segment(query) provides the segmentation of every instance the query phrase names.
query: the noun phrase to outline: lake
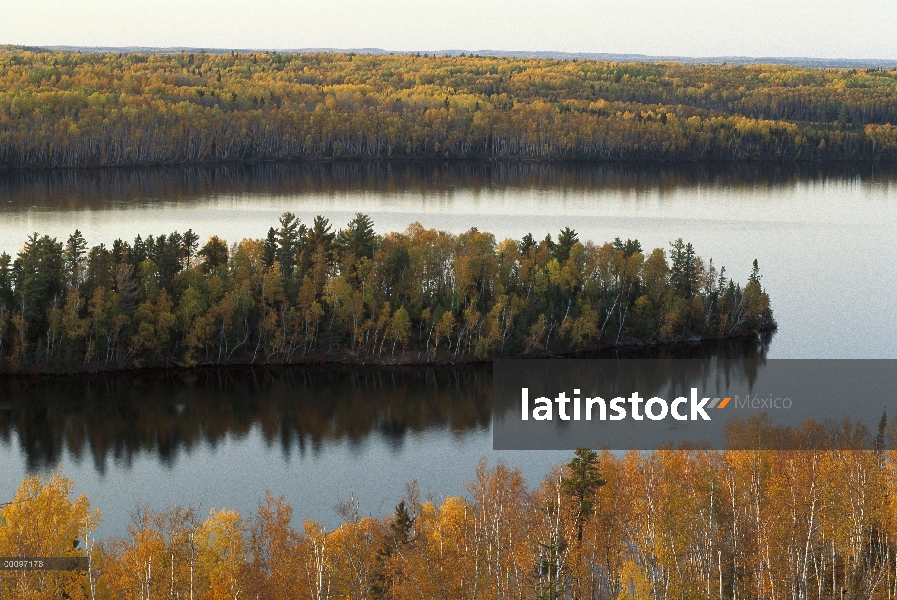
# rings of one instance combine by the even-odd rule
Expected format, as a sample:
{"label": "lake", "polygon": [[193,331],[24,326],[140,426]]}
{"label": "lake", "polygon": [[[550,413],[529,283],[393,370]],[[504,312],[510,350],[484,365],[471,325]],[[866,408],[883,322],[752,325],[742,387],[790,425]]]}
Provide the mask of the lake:
{"label": "lake", "polygon": [[[410,222],[458,233],[475,226],[502,239],[532,233],[537,239],[570,225],[587,241],[638,238],[646,249],[664,247],[679,237],[693,243],[699,255],[727,268],[727,275],[744,282],[756,257],[780,327],[775,335],[744,351],[772,358],[897,358],[897,242],[897,174],[873,167],[815,169],[753,165],[734,167],[641,167],[511,164],[425,164],[393,165],[337,164],[14,173],[0,174],[0,250],[15,254],[30,231],[65,238],[78,227],[91,244],[192,228],[204,239],[214,234],[233,242],[244,237],[262,238],[286,210],[308,223],[319,213],[341,228],[358,211],[371,215],[379,232],[404,230]],[[479,457],[517,464],[535,485],[551,466],[570,459],[567,452],[494,452],[491,448],[491,376],[488,368],[396,370],[318,368],[271,370],[216,370],[171,374],[150,373],[68,378],[8,379],[0,381],[0,498],[10,497],[26,472],[45,472],[59,466],[106,516],[99,534],[124,533],[129,511],[138,503],[156,509],[175,503],[234,508],[247,516],[267,489],[288,496],[298,515],[336,526],[335,504],[354,495],[364,514],[389,514],[412,478],[434,498],[462,493]]]}

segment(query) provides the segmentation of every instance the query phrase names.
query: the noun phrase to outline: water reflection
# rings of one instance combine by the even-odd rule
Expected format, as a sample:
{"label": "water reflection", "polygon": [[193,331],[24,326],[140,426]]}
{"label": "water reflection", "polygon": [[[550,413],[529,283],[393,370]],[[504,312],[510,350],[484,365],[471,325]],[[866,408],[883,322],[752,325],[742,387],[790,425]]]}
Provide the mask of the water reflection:
{"label": "water reflection", "polygon": [[763,163],[709,164],[677,164],[491,163],[475,162],[369,163],[340,162],[336,163],[268,163],[249,165],[223,165],[128,169],[27,171],[0,172],[0,212],[21,210],[26,207],[61,210],[103,209],[113,205],[155,200],[178,202],[211,196],[232,195],[284,196],[354,192],[377,193],[435,193],[462,187],[472,192],[495,188],[513,188],[580,191],[609,190],[643,190],[670,191],[680,188],[708,187],[729,189],[786,186],[801,182],[854,179],[869,183],[892,183],[897,181],[897,168],[892,165],[858,164],[819,165]]}
{"label": "water reflection", "polygon": [[[105,473],[111,463],[127,469],[138,454],[152,454],[168,469],[176,468],[179,458],[202,445],[215,446],[230,438],[242,439],[257,427],[268,447],[279,446],[285,461],[295,452],[317,454],[327,451],[327,445],[342,441],[358,444],[375,433],[399,453],[407,435],[437,428],[459,433],[489,429],[492,416],[492,368],[486,365],[420,368],[361,368],[345,366],[204,369],[164,372],[140,372],[68,377],[8,377],[0,379],[0,437],[8,443],[15,431],[29,472],[43,471],[58,465],[66,450],[75,461],[91,460],[97,473]],[[609,358],[763,358],[770,341],[768,336],[762,339],[733,340],[721,343],[623,351],[603,355]]]}
{"label": "water reflection", "polygon": [[435,427],[465,430],[489,426],[491,403],[491,376],[486,366],[468,368],[407,370],[395,369],[307,368],[271,369],[216,369],[163,373],[129,373],[89,377],[3,380],[0,386],[10,408],[0,413],[0,434],[8,439],[12,428],[16,430],[30,470],[42,470],[58,463],[64,448],[77,460],[89,454],[99,472],[105,471],[109,460],[126,465],[141,451],[156,454],[162,463],[172,468],[180,454],[204,443],[213,447],[230,436],[241,438],[258,425],[268,445],[279,444],[285,457],[295,450],[319,452],[325,442],[346,439],[356,443],[376,431],[400,446],[405,433]]}

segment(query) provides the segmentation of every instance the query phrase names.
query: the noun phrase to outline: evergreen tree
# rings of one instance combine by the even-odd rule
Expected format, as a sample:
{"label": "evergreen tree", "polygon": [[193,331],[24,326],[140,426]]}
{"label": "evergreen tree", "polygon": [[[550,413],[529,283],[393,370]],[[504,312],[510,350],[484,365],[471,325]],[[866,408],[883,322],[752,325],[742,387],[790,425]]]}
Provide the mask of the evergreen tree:
{"label": "evergreen tree", "polygon": [[[135,238],[130,255],[130,263],[136,268],[144,261],[148,258],[147,251],[147,245],[142,239],[140,235]],[[149,236],[149,239],[153,236]]]}
{"label": "evergreen tree", "polygon": [[553,256],[563,265],[569,258],[570,252],[574,244],[578,243],[578,237],[575,231],[569,227],[565,227],[559,234],[558,241],[553,252]]}
{"label": "evergreen tree", "polygon": [[54,238],[47,236],[40,237],[36,232],[29,237],[14,263],[13,269],[16,292],[23,317],[26,321],[36,325],[31,330],[35,336],[45,329],[47,320],[46,307],[64,290],[64,266],[63,245]]}
{"label": "evergreen tree", "polygon": [[188,268],[191,266],[192,260],[196,253],[199,246],[199,236],[193,232],[191,228],[185,232],[182,239],[183,249],[183,255],[186,261],[186,265]]}
{"label": "evergreen tree", "polygon": [[565,583],[562,577],[563,572],[559,565],[559,559],[564,550],[564,545],[560,542],[555,541],[547,543],[539,542],[540,553],[536,562],[535,571],[537,582],[534,587],[535,596],[536,600],[559,600],[565,597]]}
{"label": "evergreen tree", "polygon": [[414,519],[407,509],[405,501],[402,499],[396,507],[394,517],[390,527],[391,538],[395,545],[405,545],[411,542],[414,523]]}
{"label": "evergreen tree", "polygon": [[65,264],[65,271],[68,284],[77,287],[80,283],[83,267],[83,262],[86,255],[87,243],[80,231],[76,229],[74,233],[70,235],[65,246],[64,256]]}
{"label": "evergreen tree", "polygon": [[521,254],[525,255],[533,248],[537,245],[531,233],[527,233],[522,239],[518,246]]}
{"label": "evergreen tree", "polygon": [[168,235],[160,235],[150,247],[150,238],[147,238],[149,256],[156,264],[159,277],[159,286],[171,290],[173,277],[181,271],[184,254],[183,237],[176,231]]}
{"label": "evergreen tree", "polygon": [[615,237],[613,244],[613,248],[615,252],[623,252],[624,257],[628,258],[634,254],[643,252],[640,242],[637,240],[627,239],[624,243],[619,237]]}
{"label": "evergreen tree", "polygon": [[598,488],[607,484],[598,471],[597,464],[598,455],[592,450],[585,448],[577,448],[573,459],[567,464],[569,475],[561,479],[562,491],[571,498],[576,522],[577,541],[582,542],[584,524],[594,513],[594,495]]}
{"label": "evergreen tree", "polygon": [[313,224],[307,235],[307,244],[312,253],[321,249],[328,258],[332,253],[336,235],[332,230],[329,220],[318,214],[313,220]]}
{"label": "evergreen tree", "polygon": [[752,265],[752,270],[750,276],[749,274],[748,283],[755,283],[759,284],[760,282],[761,276],[759,272],[758,260],[754,258]]}
{"label": "evergreen tree", "polygon": [[414,518],[408,510],[405,501],[401,500],[396,507],[392,520],[389,525],[389,530],[382,547],[378,549],[375,559],[375,566],[372,579],[371,594],[374,599],[381,599],[389,597],[390,584],[389,569],[389,564],[394,555],[401,547],[409,545],[412,541],[413,535]]}
{"label": "evergreen tree", "polygon": [[107,250],[103,244],[91,248],[87,257],[83,288],[87,296],[91,297],[96,288],[103,287],[108,290],[112,288],[113,276],[113,254]]}
{"label": "evergreen tree", "polygon": [[369,216],[359,212],[352,221],[350,221],[346,229],[340,231],[337,240],[342,251],[350,253],[358,259],[363,257],[372,259],[379,242],[378,236],[375,234],[372,220]]}
{"label": "evergreen tree", "polygon": [[697,276],[696,261],[696,254],[694,248],[691,243],[684,243],[681,237],[670,244],[672,248],[671,257],[671,282],[677,294],[687,299],[693,298]]}
{"label": "evergreen tree", "polygon": [[278,246],[277,241],[277,233],[272,226],[268,231],[264,244],[263,251],[263,262],[266,269],[270,269],[273,265],[276,259]]}
{"label": "evergreen tree", "polygon": [[111,251],[113,263],[117,266],[118,265],[125,262],[131,263],[130,257],[132,253],[131,246],[119,238],[113,242]]}
{"label": "evergreen tree", "polygon": [[307,233],[307,227],[292,213],[287,212],[282,215],[279,220],[281,227],[276,233],[277,247],[275,253],[275,258],[279,262],[283,276],[292,276],[297,263],[297,256],[300,251]]}

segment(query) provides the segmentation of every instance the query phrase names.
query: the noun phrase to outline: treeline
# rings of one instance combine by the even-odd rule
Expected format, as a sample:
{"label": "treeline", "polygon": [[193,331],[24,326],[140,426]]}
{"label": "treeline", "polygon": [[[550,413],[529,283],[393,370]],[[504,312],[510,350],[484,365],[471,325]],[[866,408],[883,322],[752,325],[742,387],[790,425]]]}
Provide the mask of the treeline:
{"label": "treeline", "polygon": [[634,450],[624,455],[578,450],[570,463],[556,468],[531,490],[519,471],[501,463],[491,468],[482,459],[463,496],[423,500],[413,482],[391,517],[362,516],[352,500],[337,505],[342,523],[332,531],[309,519],[300,523],[286,499],[266,495],[253,515],[245,517],[232,510],[211,510],[205,519],[196,509],[176,506],[157,512],[138,508],[126,533],[100,542],[90,536],[100,517],[85,496],[72,500],[72,483],[60,475],[28,477],[10,503],[0,510],[0,552],[5,556],[90,556],[87,572],[0,571],[2,597],[97,599],[195,598],[199,600],[316,598],[383,599],[650,599],[654,600],[744,598],[763,600],[888,599],[897,595],[897,543],[895,455],[886,442],[869,451],[816,450],[772,451],[663,450],[644,455]]}
{"label": "treeline", "polygon": [[0,253],[0,358],[4,371],[66,371],[171,365],[224,364],[285,364],[324,359],[354,362],[448,362],[590,351],[609,346],[731,337],[775,328],[768,295],[762,290],[757,262],[744,286],[726,277],[725,271],[698,257],[692,245],[677,239],[669,248],[644,252],[636,239],[598,245],[580,242],[575,231],[566,227],[556,238],[496,241],[494,235],[472,229],[458,236],[413,224],[403,233],[375,234],[370,218],[360,213],[339,233],[320,215],[309,227],[287,212],[264,239],[245,239],[231,245],[213,235],[202,247],[192,230],[90,247],[78,230],[64,242],[34,233],[15,258]]}
{"label": "treeline", "polygon": [[897,160],[897,72],[874,69],[810,69],[787,66],[690,66],[674,64],[635,64],[463,56],[247,53],[103,54],[31,51],[9,48],[0,51],[0,165],[12,168],[123,166],[287,159],[420,159],[643,160],[701,161],[714,160],[834,161]]}

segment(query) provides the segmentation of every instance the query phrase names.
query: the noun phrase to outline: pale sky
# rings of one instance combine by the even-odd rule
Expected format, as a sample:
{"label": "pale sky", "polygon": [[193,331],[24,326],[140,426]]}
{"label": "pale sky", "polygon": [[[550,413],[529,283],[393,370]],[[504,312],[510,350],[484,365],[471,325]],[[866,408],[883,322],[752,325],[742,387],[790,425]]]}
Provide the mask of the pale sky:
{"label": "pale sky", "polygon": [[897,0],[416,0],[119,0],[0,0],[0,44],[104,46],[129,46],[286,49],[320,47],[431,51],[447,49],[632,53],[687,56],[788,56],[897,59]]}

